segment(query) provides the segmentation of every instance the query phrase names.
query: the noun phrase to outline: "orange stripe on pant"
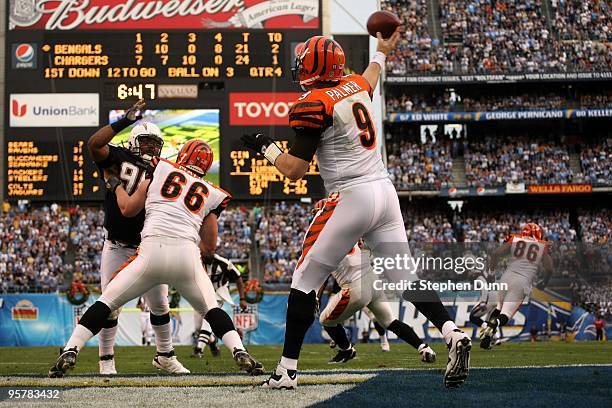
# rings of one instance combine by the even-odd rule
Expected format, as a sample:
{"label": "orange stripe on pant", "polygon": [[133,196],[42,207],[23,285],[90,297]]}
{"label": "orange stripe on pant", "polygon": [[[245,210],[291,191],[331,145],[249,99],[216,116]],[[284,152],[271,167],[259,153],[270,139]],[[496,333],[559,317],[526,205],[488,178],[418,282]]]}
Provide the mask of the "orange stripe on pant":
{"label": "orange stripe on pant", "polygon": [[337,319],[347,308],[350,301],[350,292],[348,288],[342,291],[341,299],[339,301],[329,315],[324,321],[333,321]]}
{"label": "orange stripe on pant", "polygon": [[111,281],[124,269],[132,262],[137,258],[138,254],[137,252],[132,256],[122,265],[112,274]]}
{"label": "orange stripe on pant", "polygon": [[298,269],[306,256],[316,241],[324,227],[327,222],[333,213],[337,204],[337,201],[328,201],[322,211],[320,215],[315,218],[309,229],[306,233],[306,236],[304,240],[302,253],[300,257],[296,266],[296,269]]}

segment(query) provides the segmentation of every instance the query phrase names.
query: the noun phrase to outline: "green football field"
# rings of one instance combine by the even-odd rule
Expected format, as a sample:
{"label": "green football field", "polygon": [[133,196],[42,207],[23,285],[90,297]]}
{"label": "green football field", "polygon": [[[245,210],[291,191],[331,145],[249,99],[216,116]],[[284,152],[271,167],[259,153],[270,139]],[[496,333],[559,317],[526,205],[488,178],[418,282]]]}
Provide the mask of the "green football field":
{"label": "green football field", "polygon": [[[154,347],[118,347],[115,352],[118,376],[104,378],[97,376],[97,348],[86,348],[80,353],[77,368],[63,379],[46,379],[46,373],[57,354],[57,349],[46,347],[0,348],[0,406],[18,403],[6,398],[6,391],[16,387],[61,387],[61,399],[47,403],[63,406],[81,406],[85,397],[87,406],[165,406],[188,407],[200,402],[208,406],[229,406],[240,405],[277,407],[330,406],[355,407],[376,405],[421,407],[444,406],[569,406],[612,407],[612,344],[592,342],[561,343],[557,342],[539,343],[507,343],[488,351],[474,347],[471,360],[473,368],[466,384],[458,390],[446,390],[441,383],[447,355],[443,344],[432,345],[439,357],[435,364],[426,365],[418,360],[416,351],[403,344],[392,344],[390,353],[382,353],[377,344],[357,344],[358,358],[343,365],[330,365],[326,362],[334,353],[325,345],[305,345],[300,362],[300,387],[294,391],[277,391],[263,390],[258,386],[266,377],[250,377],[237,371],[227,350],[223,349],[220,357],[212,357],[208,351],[202,359],[190,358],[191,347],[176,347],[177,356],[193,374],[178,376],[160,374],[151,364]],[[281,350],[280,346],[252,346],[248,350],[265,365],[267,370],[273,369],[279,359]]]}

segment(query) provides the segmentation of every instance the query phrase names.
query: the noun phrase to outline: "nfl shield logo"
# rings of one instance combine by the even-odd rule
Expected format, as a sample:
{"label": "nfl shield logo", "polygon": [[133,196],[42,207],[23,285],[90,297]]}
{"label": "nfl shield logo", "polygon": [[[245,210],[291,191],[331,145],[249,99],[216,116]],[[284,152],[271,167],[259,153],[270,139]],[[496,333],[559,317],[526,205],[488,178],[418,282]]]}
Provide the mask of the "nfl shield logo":
{"label": "nfl shield logo", "polygon": [[256,304],[248,306],[246,311],[242,311],[239,306],[234,306],[234,322],[236,329],[242,330],[243,332],[247,332],[256,330],[258,326],[258,309]]}

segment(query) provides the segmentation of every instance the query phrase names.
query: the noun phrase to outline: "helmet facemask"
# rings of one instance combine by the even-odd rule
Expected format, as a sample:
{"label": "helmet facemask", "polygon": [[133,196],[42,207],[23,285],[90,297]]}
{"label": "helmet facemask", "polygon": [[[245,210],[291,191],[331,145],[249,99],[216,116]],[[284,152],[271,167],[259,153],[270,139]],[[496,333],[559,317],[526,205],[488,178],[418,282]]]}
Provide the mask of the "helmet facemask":
{"label": "helmet facemask", "polygon": [[154,134],[140,134],[135,137],[133,143],[129,147],[131,152],[139,156],[144,160],[148,162],[151,161],[153,157],[160,157],[164,142],[160,137]]}

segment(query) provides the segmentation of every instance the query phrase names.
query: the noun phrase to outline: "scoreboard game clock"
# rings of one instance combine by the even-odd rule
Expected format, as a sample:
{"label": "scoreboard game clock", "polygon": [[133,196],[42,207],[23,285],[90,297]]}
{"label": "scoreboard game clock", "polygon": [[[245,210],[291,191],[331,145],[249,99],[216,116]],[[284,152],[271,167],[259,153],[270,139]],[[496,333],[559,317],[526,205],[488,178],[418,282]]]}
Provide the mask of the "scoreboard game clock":
{"label": "scoreboard game clock", "polygon": [[[101,200],[104,190],[95,165],[88,156],[86,140],[100,127],[116,119],[139,98],[147,101],[146,119],[157,123],[163,131],[166,145],[163,155],[172,158],[182,143],[196,137],[209,140],[216,157],[209,179],[219,184],[237,199],[277,199],[324,195],[323,185],[314,162],[303,180],[292,182],[263,160],[244,149],[239,141],[241,134],[262,131],[283,143],[289,143],[293,136],[287,117],[290,106],[302,91],[290,79],[295,46],[312,35],[321,34],[321,0],[220,0],[212,2],[189,0],[91,0],[73,1],[10,0],[7,16],[6,49],[11,52],[6,61],[5,99],[8,112],[5,125],[5,195],[9,200],[26,199],[45,201]],[[125,132],[112,141],[120,144],[128,141]]]}

